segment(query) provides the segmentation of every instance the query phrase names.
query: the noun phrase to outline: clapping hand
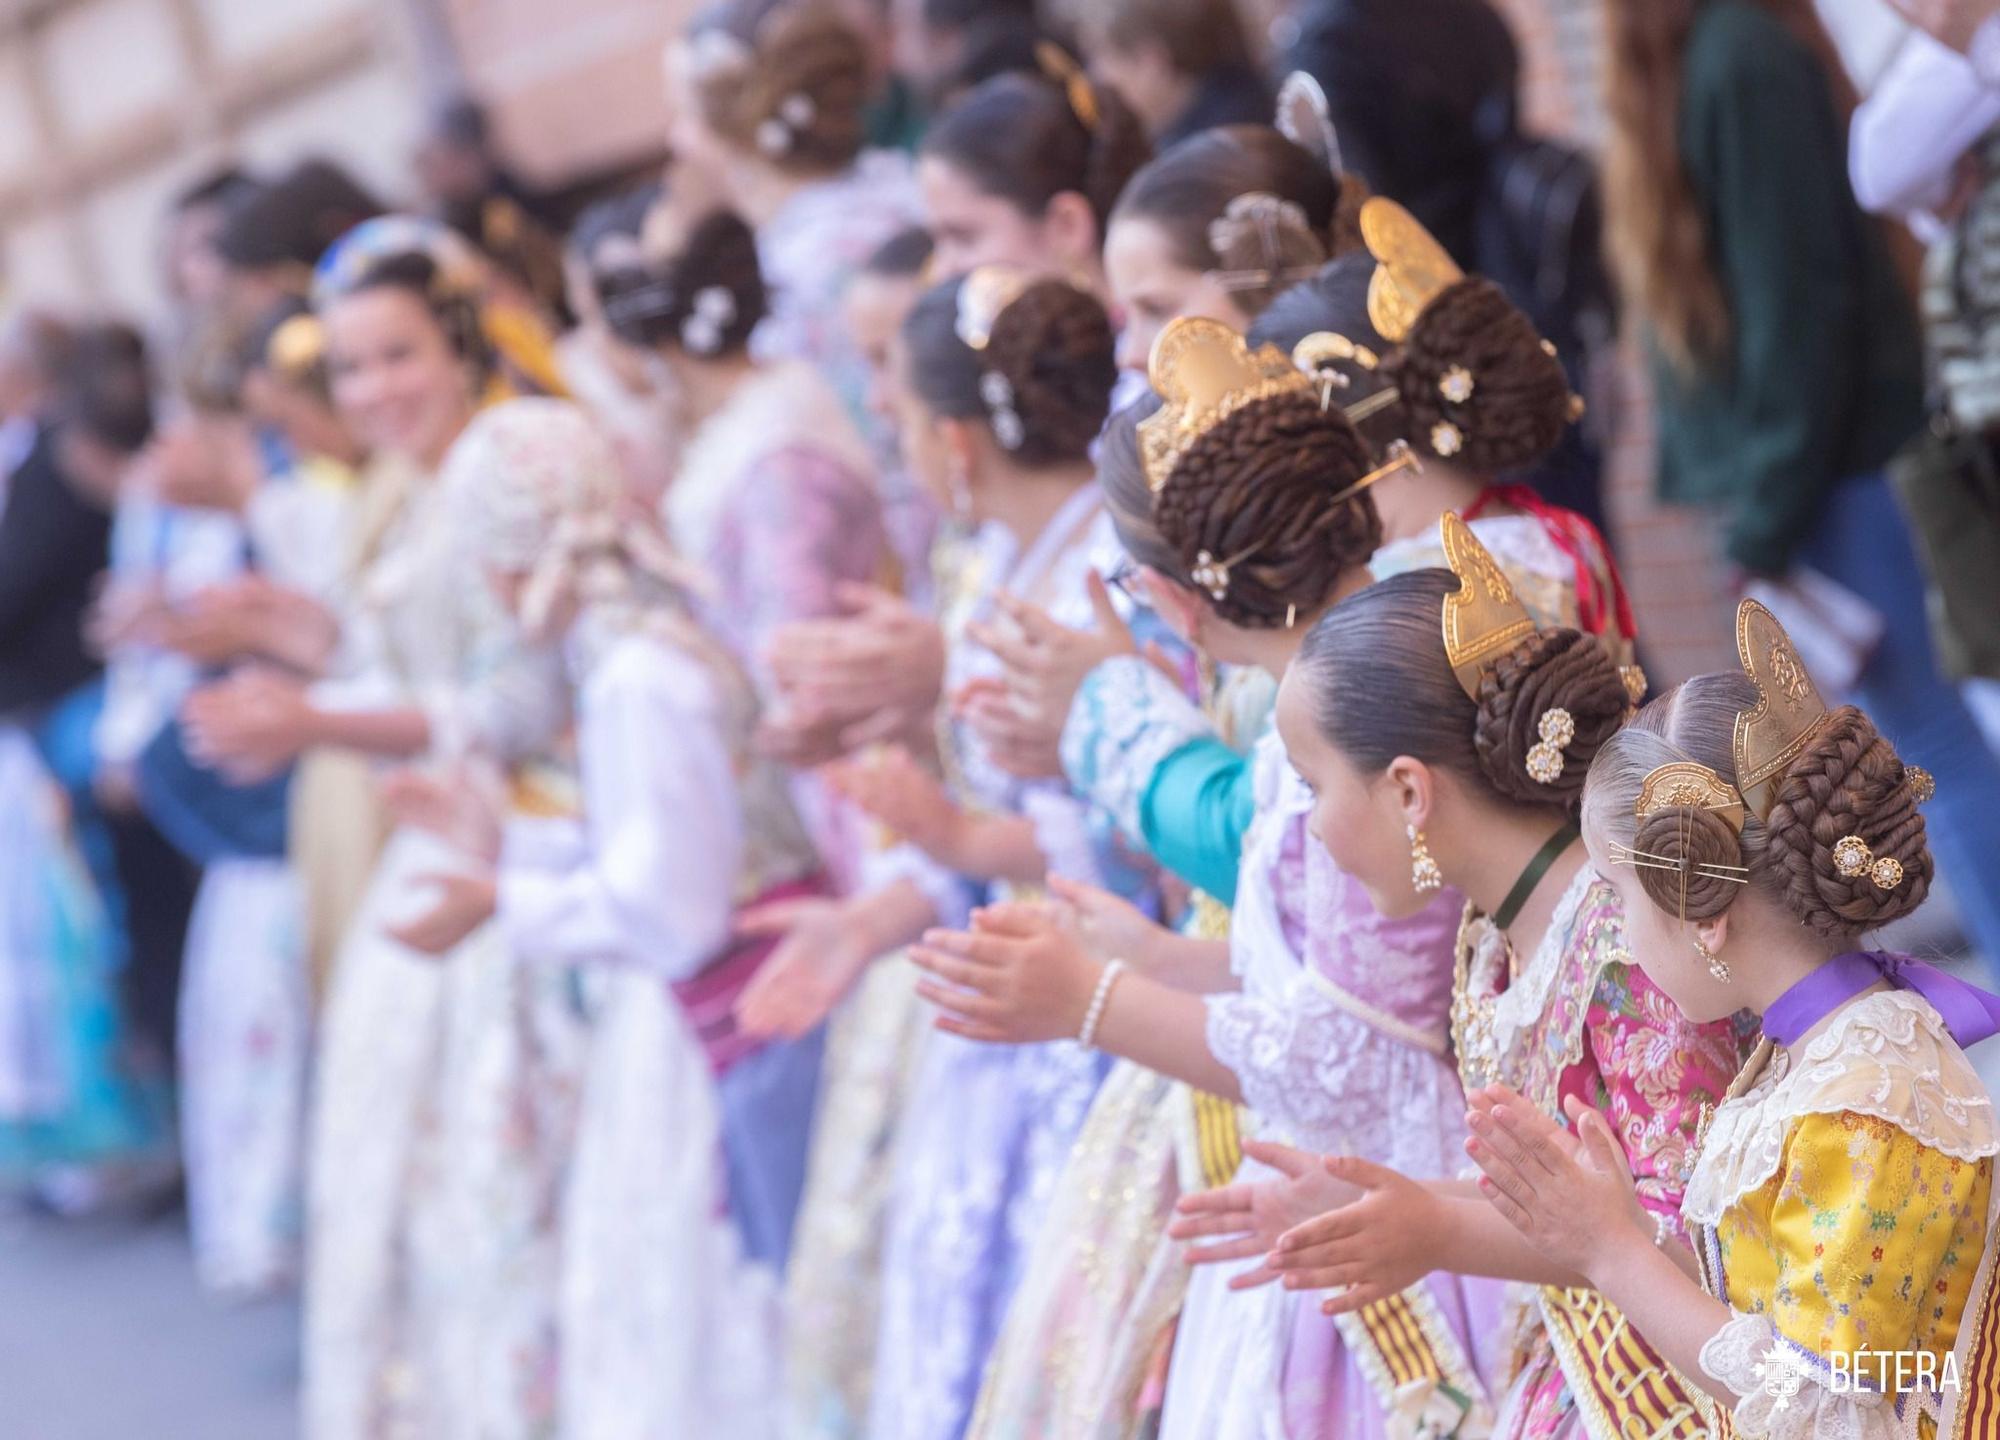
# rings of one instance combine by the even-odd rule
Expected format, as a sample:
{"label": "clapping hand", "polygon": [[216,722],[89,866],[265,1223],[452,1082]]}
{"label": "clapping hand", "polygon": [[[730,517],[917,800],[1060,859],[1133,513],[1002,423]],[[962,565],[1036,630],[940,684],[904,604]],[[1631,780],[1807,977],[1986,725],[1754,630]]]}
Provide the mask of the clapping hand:
{"label": "clapping hand", "polygon": [[1467,1151],[1482,1170],[1478,1188],[1538,1252],[1567,1271],[1595,1277],[1607,1259],[1628,1243],[1649,1244],[1649,1217],[1639,1203],[1625,1153],[1602,1115],[1573,1095],[1564,1104],[1576,1133],[1568,1132],[1508,1088],[1497,1086],[1469,1093]]}
{"label": "clapping hand", "polygon": [[1228,1288],[1235,1290],[1258,1288],[1281,1277],[1268,1260],[1282,1234],[1346,1203],[1360,1192],[1330,1174],[1320,1157],[1279,1143],[1245,1140],[1242,1153],[1277,1173],[1187,1195],[1180,1198],[1167,1234],[1174,1240],[1195,1241],[1186,1254],[1188,1263],[1198,1265],[1261,1258],[1263,1262],[1231,1278]]}

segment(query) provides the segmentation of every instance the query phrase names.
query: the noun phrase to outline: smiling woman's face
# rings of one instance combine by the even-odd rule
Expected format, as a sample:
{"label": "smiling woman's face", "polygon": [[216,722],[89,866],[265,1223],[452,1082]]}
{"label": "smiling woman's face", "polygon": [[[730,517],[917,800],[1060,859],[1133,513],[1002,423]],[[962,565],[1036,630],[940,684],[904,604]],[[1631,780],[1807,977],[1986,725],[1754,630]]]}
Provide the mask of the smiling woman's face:
{"label": "smiling woman's face", "polygon": [[375,285],[346,296],[329,306],[325,315],[332,397],[342,417],[367,450],[403,455],[433,469],[471,416],[475,405],[467,369],[429,307],[416,293],[399,286]]}

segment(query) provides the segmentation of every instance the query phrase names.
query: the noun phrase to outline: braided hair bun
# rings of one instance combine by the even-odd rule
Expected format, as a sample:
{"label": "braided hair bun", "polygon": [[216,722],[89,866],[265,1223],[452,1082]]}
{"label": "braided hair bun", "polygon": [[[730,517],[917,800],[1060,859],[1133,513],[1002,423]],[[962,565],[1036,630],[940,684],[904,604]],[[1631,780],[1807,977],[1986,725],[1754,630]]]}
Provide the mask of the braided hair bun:
{"label": "braided hair bun", "polygon": [[1387,361],[1401,395],[1413,445],[1426,452],[1479,473],[1495,473],[1536,463],[1555,448],[1573,417],[1573,397],[1559,360],[1528,318],[1491,281],[1473,275],[1452,284],[1428,302],[1413,324],[1400,351]]}
{"label": "braided hair bun", "polygon": [[[1631,702],[1616,665],[1600,641],[1575,629],[1535,630],[1481,674],[1473,745],[1482,769],[1502,797],[1522,804],[1576,807],[1587,772],[1599,749],[1622,725]],[[1562,769],[1549,784],[1535,778],[1530,769],[1530,752],[1549,738],[1542,733],[1546,715],[1555,710],[1567,711],[1573,729],[1569,739],[1558,746]]]}
{"label": "braided hair bun", "polygon": [[[1809,746],[1792,764],[1779,786],[1768,821],[1767,863],[1780,881],[1787,906],[1807,927],[1835,939],[1884,925],[1912,912],[1927,897],[1934,872],[1921,814],[1903,762],[1865,714],[1850,706],[1835,710]],[[1892,859],[1900,869],[1898,883],[1883,887],[1866,867],[1851,875],[1843,873],[1835,848],[1847,836],[1859,836],[1875,862]]]}
{"label": "braided hair bun", "polygon": [[1181,574],[1193,575],[1203,558],[1230,562],[1226,586],[1214,600],[1217,613],[1231,623],[1257,628],[1283,629],[1297,612],[1312,614],[1323,608],[1343,575],[1366,562],[1380,544],[1383,527],[1369,491],[1344,495],[1372,466],[1368,447],[1338,406],[1327,410],[1312,391],[1291,391],[1242,407],[1202,433],[1175,463],[1172,476],[1154,500],[1154,519],[1161,537],[1178,552]]}
{"label": "braided hair bun", "polygon": [[[1639,820],[1632,848],[1656,858],[1655,863],[1637,868],[1638,880],[1648,897],[1664,912],[1691,921],[1709,920],[1728,910],[1743,887],[1716,872],[1746,867],[1741,838],[1730,821],[1712,810],[1680,805]],[[1662,861],[1676,865],[1678,869],[1661,868]]]}
{"label": "braided hair bun", "polygon": [[[1741,671],[1696,676],[1649,703],[1604,749],[1593,768],[1585,808],[1589,822],[1611,846],[1628,845],[1649,860],[1635,871],[1648,897],[1666,914],[1696,922],[1723,914],[1745,891],[1756,890],[1816,934],[1839,942],[1912,913],[1928,895],[1933,869],[1911,773],[1865,715],[1849,706],[1833,711],[1778,782],[1768,818],[1748,812],[1739,831],[1724,814],[1698,804],[1675,804],[1638,818],[1636,805],[1661,766],[1692,761],[1731,787],[1737,783],[1734,739],[1738,716],[1759,703],[1759,690]],[[1842,872],[1842,842],[1852,836],[1867,847],[1867,865],[1850,863],[1851,874]]]}

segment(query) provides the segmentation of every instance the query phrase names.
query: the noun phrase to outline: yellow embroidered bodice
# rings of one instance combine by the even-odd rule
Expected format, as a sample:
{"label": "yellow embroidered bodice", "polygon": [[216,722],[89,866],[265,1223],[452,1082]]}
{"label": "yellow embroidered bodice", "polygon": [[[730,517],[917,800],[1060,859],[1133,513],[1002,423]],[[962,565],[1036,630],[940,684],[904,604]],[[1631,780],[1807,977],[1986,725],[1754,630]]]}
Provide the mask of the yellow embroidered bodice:
{"label": "yellow embroidered bodice", "polygon": [[[1802,1417],[1819,1405],[1856,1403],[1831,1382],[1838,1372],[1906,1391],[1924,1353],[1932,1375],[1941,1375],[1956,1342],[1994,1225],[1993,1156],[2000,1151],[2000,1129],[1984,1087],[1928,1002],[1907,991],[1881,991],[1855,1001],[1795,1057],[1766,1043],[1712,1119],[1683,1204],[1706,1284],[1737,1316],[1703,1349],[1703,1366],[1745,1398],[1736,1410],[1740,1430],[1791,1434],[1786,1412],[1766,1413],[1771,1397],[1751,1367],[1777,1342],[1807,1378],[1811,1398],[1793,1400],[1790,1411]],[[1930,1434],[1934,1421],[1914,1405],[1895,1423],[1883,1409],[1874,1418],[1892,1428],[1869,1433]],[[1885,1351],[1888,1363],[1865,1359]]]}
{"label": "yellow embroidered bodice", "polygon": [[1781,1336],[1820,1356],[1853,1355],[1862,1350],[1929,1351],[1940,1365],[1952,1348],[1986,1235],[1992,1180],[1991,1157],[1971,1162],[1940,1152],[1889,1121],[1850,1111],[1800,1116],[1787,1136],[1779,1169],[1762,1187],[1740,1198],[1722,1215],[1715,1239],[1727,1296],[1738,1308],[1767,1315]]}

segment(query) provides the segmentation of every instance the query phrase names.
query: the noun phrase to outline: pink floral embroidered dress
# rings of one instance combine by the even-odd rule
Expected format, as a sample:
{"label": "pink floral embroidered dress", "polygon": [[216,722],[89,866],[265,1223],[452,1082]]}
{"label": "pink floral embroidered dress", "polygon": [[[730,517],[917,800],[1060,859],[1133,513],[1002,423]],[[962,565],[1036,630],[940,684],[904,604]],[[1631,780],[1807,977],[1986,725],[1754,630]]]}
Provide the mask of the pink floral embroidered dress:
{"label": "pink floral embroidered dress", "polygon": [[[1695,1026],[1630,961],[1616,895],[1587,866],[1571,881],[1541,946],[1520,966],[1504,935],[1485,916],[1469,911],[1461,928],[1452,1024],[1460,1071],[1467,1089],[1502,1082],[1558,1117],[1564,1097],[1578,1095],[1608,1118],[1623,1145],[1645,1207],[1676,1225],[1701,1111],[1721,1100],[1744,1058],[1743,1035],[1730,1020]],[[1687,1389],[1620,1315],[1593,1292],[1520,1285],[1513,1289],[1501,1341],[1508,1349],[1494,1434],[1507,1440],[1586,1436],[1591,1440],[1624,1440],[1631,1434],[1694,1439],[1706,1433]]]}

